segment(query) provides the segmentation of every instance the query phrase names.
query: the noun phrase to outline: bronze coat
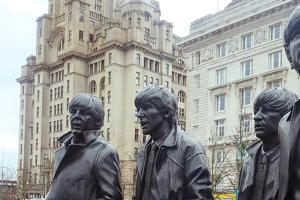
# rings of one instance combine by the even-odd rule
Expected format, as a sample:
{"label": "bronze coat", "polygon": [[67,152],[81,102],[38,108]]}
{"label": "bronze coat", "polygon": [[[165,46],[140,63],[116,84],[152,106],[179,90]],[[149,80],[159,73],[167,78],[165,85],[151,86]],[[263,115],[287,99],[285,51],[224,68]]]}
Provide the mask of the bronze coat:
{"label": "bronze coat", "polygon": [[[166,139],[158,151],[157,156],[155,169],[156,169],[157,192],[160,200],[209,200],[213,199],[212,194],[209,172],[206,159],[205,152],[201,144],[199,143],[193,138],[184,132],[178,127],[177,131],[173,131]],[[149,150],[149,144],[153,141],[150,139],[145,146],[142,147],[137,156],[137,173],[136,196],[136,200],[142,200],[141,187],[141,182],[145,168],[145,164],[147,153]]]}
{"label": "bronze coat", "polygon": [[279,174],[279,182],[280,186],[279,191],[279,200],[287,199],[291,200],[295,199],[294,196],[295,193],[299,195],[300,193],[300,185],[295,183],[300,181],[300,167],[298,163],[300,162],[300,155],[299,150],[300,140],[299,136],[300,130],[300,99],[295,104],[291,112],[284,116],[281,120],[279,126],[279,134],[281,149],[280,167]]}
{"label": "bronze coat", "polygon": [[97,136],[93,133],[91,131],[87,137],[87,141],[85,145],[74,144],[70,144],[72,137],[72,133],[70,132],[60,137],[60,142],[65,143],[55,154],[53,177],[53,181],[49,192],[46,199],[49,200],[94,200],[98,199],[113,200],[121,200],[122,196],[120,184],[120,175],[118,154],[117,153],[112,146],[104,142],[101,138],[97,139]]}
{"label": "bronze coat", "polygon": [[[261,152],[262,142],[258,141],[248,147],[247,150],[248,155],[249,155],[244,164],[240,174],[239,181],[239,190],[238,199],[241,200],[250,200],[253,198],[255,191],[253,191],[255,175],[255,172],[257,156]],[[278,180],[279,172],[278,168],[279,158],[280,154],[279,153],[272,157],[272,158],[270,162],[273,163],[272,167],[270,163],[269,170],[267,179],[265,182],[265,195],[265,199],[271,200],[275,200],[277,198],[278,192]]]}

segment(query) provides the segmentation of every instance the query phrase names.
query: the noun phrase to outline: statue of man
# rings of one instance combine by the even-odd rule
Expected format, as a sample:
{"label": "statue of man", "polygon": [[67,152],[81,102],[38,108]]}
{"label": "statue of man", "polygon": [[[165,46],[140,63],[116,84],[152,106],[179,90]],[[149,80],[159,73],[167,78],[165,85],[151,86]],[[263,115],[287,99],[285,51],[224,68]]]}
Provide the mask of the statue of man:
{"label": "statue of man", "polygon": [[147,143],[140,150],[137,157],[137,170],[136,193],[136,200],[177,199],[195,199],[212,200],[212,194],[209,171],[204,150],[200,143],[179,128],[176,114],[177,106],[176,97],[165,86],[159,85],[150,85],[139,92],[135,99],[135,105],[137,109],[137,117],[139,118],[142,130],[144,135],[149,135],[150,137]]}
{"label": "statue of man", "polygon": [[104,114],[103,108],[100,99],[90,94],[83,93],[74,97],[71,101],[69,107],[71,131],[59,138],[59,141],[64,145],[57,150],[55,154],[52,185],[46,199],[49,200],[82,200],[86,199],[91,200],[101,199],[110,200],[122,200],[122,194],[120,184],[120,175],[118,154],[114,148],[105,142],[102,138],[98,138],[99,134],[99,130],[103,124]]}
{"label": "statue of man", "polygon": [[297,101],[297,96],[289,90],[282,88],[265,89],[258,95],[254,103],[254,109],[255,133],[259,140],[247,148],[248,157],[244,164],[240,175],[239,188],[239,193],[238,198],[242,200],[249,200],[253,199],[258,200],[265,200],[276,199],[278,194],[278,186],[280,148],[278,134],[278,125],[282,117],[289,112],[293,105]]}
{"label": "statue of man", "polygon": [[[279,130],[281,149],[281,151],[279,181],[280,188],[279,189],[279,200],[289,199],[290,200],[300,199],[300,136],[300,99],[294,105],[290,113],[283,117],[281,121],[279,126]],[[297,6],[293,12],[290,17],[287,25],[284,32],[284,46],[286,53],[288,59],[291,65],[291,68],[296,70],[300,76],[300,6]]]}

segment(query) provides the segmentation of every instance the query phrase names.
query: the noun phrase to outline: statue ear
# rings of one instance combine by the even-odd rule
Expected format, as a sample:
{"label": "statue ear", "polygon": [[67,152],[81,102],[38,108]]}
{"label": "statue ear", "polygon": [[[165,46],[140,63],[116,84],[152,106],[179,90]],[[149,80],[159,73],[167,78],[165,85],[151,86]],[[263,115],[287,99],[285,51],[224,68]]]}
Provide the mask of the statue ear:
{"label": "statue ear", "polygon": [[101,120],[97,120],[96,123],[97,130],[98,129],[100,129],[103,124]]}
{"label": "statue ear", "polygon": [[170,108],[168,108],[164,110],[164,118],[168,119],[168,117],[169,119],[172,114],[172,112]]}

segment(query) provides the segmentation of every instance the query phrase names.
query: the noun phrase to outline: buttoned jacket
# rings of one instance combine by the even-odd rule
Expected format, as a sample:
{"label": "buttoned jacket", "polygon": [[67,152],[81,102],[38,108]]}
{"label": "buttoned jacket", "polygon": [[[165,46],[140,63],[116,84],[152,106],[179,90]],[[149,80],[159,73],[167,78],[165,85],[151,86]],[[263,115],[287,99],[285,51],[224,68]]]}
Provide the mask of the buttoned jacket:
{"label": "buttoned jacket", "polygon": [[300,140],[299,136],[300,130],[300,99],[294,105],[292,111],[283,117],[280,122],[279,127],[279,134],[281,149],[281,153],[279,173],[279,182],[280,186],[279,191],[279,200],[287,199],[291,200],[295,199],[294,196],[296,194],[300,195],[300,186],[293,181],[300,181],[300,168],[296,166],[296,162],[300,163],[300,155],[299,150]]}
{"label": "buttoned jacket", "polygon": [[[157,192],[160,200],[209,200],[213,199],[212,194],[209,172],[206,159],[205,152],[201,144],[184,132],[178,127],[176,131],[172,131],[160,147],[156,157],[156,164],[153,169],[156,170]],[[144,175],[145,165],[147,158],[147,152],[149,152],[152,141],[151,139],[142,147],[137,156],[137,173],[136,196],[136,200],[142,200],[142,190],[141,186],[142,182],[142,178]]]}
{"label": "buttoned jacket", "polygon": [[[262,145],[262,141],[258,141],[248,147],[247,150],[248,156],[244,164],[240,174],[239,181],[239,190],[238,199],[241,200],[251,200],[255,191],[253,191],[255,175],[256,171],[256,165],[258,154],[262,153],[261,152]],[[278,192],[279,169],[278,163],[280,155],[280,151],[279,153],[278,149],[274,156],[271,158],[268,171],[268,175],[265,181],[265,186],[264,192],[265,194],[264,199],[270,200],[274,200],[277,198]]]}
{"label": "buttoned jacket", "polygon": [[86,144],[71,144],[73,134],[70,132],[61,137],[59,141],[63,143],[64,145],[56,151],[54,160],[53,181],[49,192],[46,199],[49,200],[94,200],[98,199],[111,200],[122,200],[122,194],[120,184],[120,175],[118,154],[111,145],[107,144],[101,137],[97,138],[97,134],[90,132],[85,135],[86,139]]}

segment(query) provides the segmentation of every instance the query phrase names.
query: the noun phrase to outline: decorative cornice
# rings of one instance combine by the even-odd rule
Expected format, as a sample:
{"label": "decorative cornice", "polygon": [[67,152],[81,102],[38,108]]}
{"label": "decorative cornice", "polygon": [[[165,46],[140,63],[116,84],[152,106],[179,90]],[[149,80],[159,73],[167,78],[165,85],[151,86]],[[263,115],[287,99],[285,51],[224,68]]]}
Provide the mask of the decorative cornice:
{"label": "decorative cornice", "polygon": [[231,30],[235,28],[239,27],[258,19],[272,15],[276,12],[280,11],[284,9],[287,9],[297,4],[297,0],[292,1],[284,3],[263,11],[259,13],[251,15],[241,19],[230,24],[226,24],[223,26],[218,27],[215,29],[202,33],[196,33],[191,35],[181,39],[183,40],[177,44],[181,47],[186,47],[192,44],[194,44],[202,40],[216,35],[221,33],[225,31]]}
{"label": "decorative cornice", "polygon": [[29,76],[25,76],[21,77],[15,80],[21,84],[26,83],[32,83],[33,82],[33,78]]}

